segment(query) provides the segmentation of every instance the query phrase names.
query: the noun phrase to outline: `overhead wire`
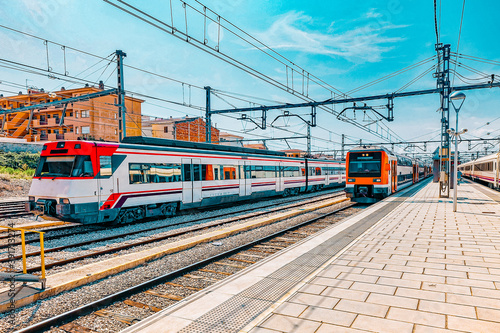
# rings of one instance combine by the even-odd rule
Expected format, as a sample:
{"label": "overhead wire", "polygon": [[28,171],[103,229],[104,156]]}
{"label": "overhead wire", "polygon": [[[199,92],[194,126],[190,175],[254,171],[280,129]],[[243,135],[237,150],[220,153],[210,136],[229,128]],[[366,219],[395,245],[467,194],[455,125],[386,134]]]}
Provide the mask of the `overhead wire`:
{"label": "overhead wire", "polygon": [[[462,8],[460,24],[459,32],[457,45],[457,49],[456,53],[458,54],[459,50],[461,36],[464,13],[465,5],[465,0],[463,0],[463,4]],[[455,75],[453,75],[452,82],[452,88],[454,85]],[[457,64],[455,61],[455,71],[456,69]]]}
{"label": "overhead wire", "polygon": [[[243,71],[276,87],[286,92],[290,93],[289,87],[261,72],[245,64],[226,54],[214,49],[206,47],[205,43],[198,40],[177,29],[172,30],[172,27],[168,24],[121,0],[116,0],[131,9],[131,10],[124,8],[109,0],[104,0],[104,1],[117,8],[163,31],[189,43],[193,46],[208,53],[213,56],[238,68]],[[379,134],[348,118],[343,117],[342,120],[370,133],[379,136]],[[293,91],[292,94],[302,99],[311,101],[312,99],[307,96],[302,94],[298,91]],[[322,110],[340,117],[338,113],[324,107],[320,107]],[[394,131],[389,128],[387,130],[391,132],[397,137],[400,137]],[[193,41],[198,43],[199,44],[193,43]],[[133,9],[136,13],[132,12]]]}
{"label": "overhead wire", "polygon": [[428,63],[429,62],[434,60],[434,59],[438,56],[434,55],[430,57],[422,60],[414,64],[407,66],[392,73],[386,75],[382,77],[367,83],[363,85],[353,89],[347,92],[348,94],[352,94],[360,91],[374,85],[401,74],[418,67]]}

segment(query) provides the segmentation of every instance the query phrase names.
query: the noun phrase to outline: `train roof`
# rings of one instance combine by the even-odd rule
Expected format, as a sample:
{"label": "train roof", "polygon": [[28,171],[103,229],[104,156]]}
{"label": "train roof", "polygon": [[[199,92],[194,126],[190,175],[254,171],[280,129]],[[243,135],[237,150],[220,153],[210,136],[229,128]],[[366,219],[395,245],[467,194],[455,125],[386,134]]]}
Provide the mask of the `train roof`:
{"label": "train roof", "polygon": [[286,157],[284,152],[247,148],[215,144],[203,143],[157,138],[137,136],[124,137],[121,143],[155,146],[173,147],[195,149],[215,151],[222,151],[260,155],[269,155],[273,156]]}
{"label": "train roof", "polygon": [[382,150],[390,154],[394,154],[394,153],[386,148],[381,146],[377,146],[363,145],[364,146],[355,147],[348,151],[351,152],[361,152],[374,151],[378,151]]}
{"label": "train roof", "polygon": [[498,154],[500,154],[500,152],[496,153],[478,158],[461,164],[462,165],[474,164],[484,162],[491,161],[496,159]]}
{"label": "train roof", "polygon": [[410,159],[408,160],[422,162],[408,156],[396,153],[382,146],[377,146],[363,145],[349,150],[349,152],[359,152],[380,151],[384,151],[388,154],[395,156],[399,157],[397,158]]}

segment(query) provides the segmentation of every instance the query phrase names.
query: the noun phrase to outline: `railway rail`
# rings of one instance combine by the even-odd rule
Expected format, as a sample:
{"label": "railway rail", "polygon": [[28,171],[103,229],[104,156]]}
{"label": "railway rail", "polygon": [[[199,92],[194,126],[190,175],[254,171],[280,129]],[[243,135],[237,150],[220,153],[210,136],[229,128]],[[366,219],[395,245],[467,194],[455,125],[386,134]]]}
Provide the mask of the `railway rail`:
{"label": "railway rail", "polygon": [[[355,205],[354,203],[336,210],[323,214],[259,239],[251,241],[243,245],[168,273],[127,289],[115,293],[98,300],[24,328],[17,332],[38,332],[57,327],[67,332],[96,332],[74,321],[84,316],[93,316],[104,317],[130,325],[144,319],[133,315],[128,315],[117,311],[117,307],[127,309],[131,307],[149,310],[150,314],[160,311],[160,307],[131,299],[139,295],[145,295],[162,300],[167,299],[172,304],[204,288],[194,287],[189,281],[194,281],[204,280],[205,288],[291,245],[339,221],[344,217],[354,212],[348,210]],[[165,287],[173,291],[166,293],[158,290]]]}
{"label": "railway rail", "polygon": [[3,219],[11,218],[20,217],[28,215],[32,215],[32,213],[31,212],[27,212],[25,208],[25,202],[23,201],[3,201],[5,202],[0,202],[0,220]]}
{"label": "railway rail", "polygon": [[[132,224],[137,224],[137,222],[127,224],[112,224],[80,225],[82,224],[74,225],[68,225],[42,230],[41,227],[37,228],[38,231],[45,231],[44,238],[46,242],[75,235],[97,231],[108,230],[111,228],[117,228]],[[189,221],[166,225],[165,228],[178,225],[182,225],[184,223],[188,223],[197,222],[208,219],[224,217],[228,215],[239,214],[244,213],[250,209],[242,209],[237,211],[229,213],[217,214],[210,217],[198,218]],[[296,202],[301,202],[305,199],[310,199],[302,196],[297,197],[282,203],[285,204]],[[38,243],[38,237],[29,238],[29,234],[28,234],[24,244]],[[20,241],[16,242],[12,242],[8,244],[0,244],[0,249],[6,248],[10,246],[22,245]],[[330,194],[343,193],[343,189],[335,190],[329,193],[321,193],[317,196],[319,197]],[[152,228],[147,228],[143,230],[138,230],[136,233],[146,232],[154,230],[161,229],[161,227],[154,227]],[[276,206],[276,203],[274,203],[256,207],[256,209],[263,209]],[[8,235],[0,235],[0,240],[8,238]],[[179,215],[188,215],[193,212],[186,211]],[[223,205],[219,205],[216,209],[227,208]],[[65,233],[51,235],[52,233],[56,233],[62,231]],[[247,204],[250,202],[242,202],[242,206]],[[126,235],[132,235],[135,233],[123,234]],[[209,208],[206,210],[214,210],[213,208]],[[68,230],[68,232],[64,232],[64,231]]]}
{"label": "railway rail", "polygon": [[[271,213],[280,211],[284,209],[289,209],[338,197],[344,196],[344,192],[340,192],[335,195],[328,197],[322,197],[308,201],[304,204],[303,199],[297,203],[277,207],[270,210],[254,212],[246,215],[245,217],[236,216],[226,220],[213,223],[208,226],[204,224],[184,230],[159,236],[111,247],[104,249],[69,258],[48,263],[45,264],[45,268],[48,269],[61,266],[91,257],[95,257],[117,252],[139,246],[153,243],[194,232],[227,224],[246,220]],[[104,242],[152,231],[157,231],[179,225],[185,224],[188,222],[178,222],[180,223],[171,224],[160,227],[155,227],[144,230],[138,230],[127,233],[110,236],[98,239],[92,239],[85,241],[52,248],[45,248],[45,254],[57,252],[71,248],[75,248],[100,242]],[[195,222],[199,222],[219,217],[227,217],[228,213],[216,216],[191,220],[189,223]],[[33,273],[41,270],[41,266],[27,267],[27,273]],[[4,258],[0,259],[0,263],[8,262],[13,259],[22,259],[21,254],[12,258]],[[40,255],[40,251],[26,253],[26,257],[36,256]],[[231,213],[230,215],[234,215],[241,214],[253,209],[246,209]],[[276,206],[275,204],[264,207]]]}

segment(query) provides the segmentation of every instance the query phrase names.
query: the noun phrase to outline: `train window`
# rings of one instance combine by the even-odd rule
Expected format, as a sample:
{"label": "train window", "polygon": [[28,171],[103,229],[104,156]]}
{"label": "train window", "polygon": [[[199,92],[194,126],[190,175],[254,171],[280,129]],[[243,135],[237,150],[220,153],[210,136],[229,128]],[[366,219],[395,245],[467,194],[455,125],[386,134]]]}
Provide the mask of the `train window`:
{"label": "train window", "polygon": [[35,175],[37,177],[80,177],[93,176],[92,162],[91,161],[90,156],[50,156],[46,157],[42,157],[38,165]]}
{"label": "train window", "polygon": [[[350,153],[348,160],[349,177],[381,177],[381,162],[382,152],[370,152],[368,153]],[[398,161],[402,161],[401,160],[398,156]]]}
{"label": "train window", "polygon": [[181,165],[179,164],[153,163],[155,164],[150,164],[150,167],[148,175],[148,179],[147,179],[149,183],[159,183],[176,182],[181,181]]}
{"label": "train window", "polygon": [[210,180],[214,180],[214,176],[213,167],[212,165],[203,164],[202,167],[202,180],[205,181]]}
{"label": "train window", "polygon": [[183,177],[183,181],[192,181],[191,170],[191,164],[183,164],[183,171],[182,173]]}
{"label": "train window", "polygon": [[193,175],[194,181],[200,181],[201,179],[201,165],[199,164],[193,164]]}
{"label": "train window", "polygon": [[301,171],[299,167],[291,166],[287,166],[283,167],[283,177],[297,177],[301,176]]}
{"label": "train window", "polygon": [[111,156],[100,156],[99,163],[100,161],[100,176],[110,176],[112,175],[112,171]]}
{"label": "train window", "polygon": [[245,173],[245,177],[246,179],[250,179],[251,177],[251,166],[249,165],[245,165],[244,167]]}
{"label": "train window", "polygon": [[149,166],[145,164],[137,163],[130,163],[129,166],[129,178],[130,184],[148,183],[147,182],[147,178],[149,174]]}
{"label": "train window", "polygon": [[239,177],[238,171],[238,167],[234,165],[224,165],[222,166],[221,166],[223,170],[224,179],[238,179]]}

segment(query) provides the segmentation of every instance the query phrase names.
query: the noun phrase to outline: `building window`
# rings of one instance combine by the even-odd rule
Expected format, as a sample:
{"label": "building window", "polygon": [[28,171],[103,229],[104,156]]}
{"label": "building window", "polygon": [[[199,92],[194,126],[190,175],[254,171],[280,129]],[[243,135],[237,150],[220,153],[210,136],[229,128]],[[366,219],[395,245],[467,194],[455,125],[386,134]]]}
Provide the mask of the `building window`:
{"label": "building window", "polygon": [[83,134],[89,134],[90,132],[90,127],[88,126],[83,126],[81,127],[82,133]]}
{"label": "building window", "polygon": [[78,111],[75,111],[75,118],[78,118]]}
{"label": "building window", "polygon": [[87,118],[91,115],[90,114],[89,110],[82,110],[81,113],[81,118]]}
{"label": "building window", "polygon": [[118,130],[116,128],[114,131],[115,135],[119,134],[118,133]]}
{"label": "building window", "polygon": [[79,133],[79,129],[77,126],[75,129],[75,134],[78,134]]}
{"label": "building window", "polygon": [[114,116],[114,119],[117,119],[117,114],[115,112]]}
{"label": "building window", "polygon": [[164,133],[168,133],[168,126],[165,126],[164,129]]}

